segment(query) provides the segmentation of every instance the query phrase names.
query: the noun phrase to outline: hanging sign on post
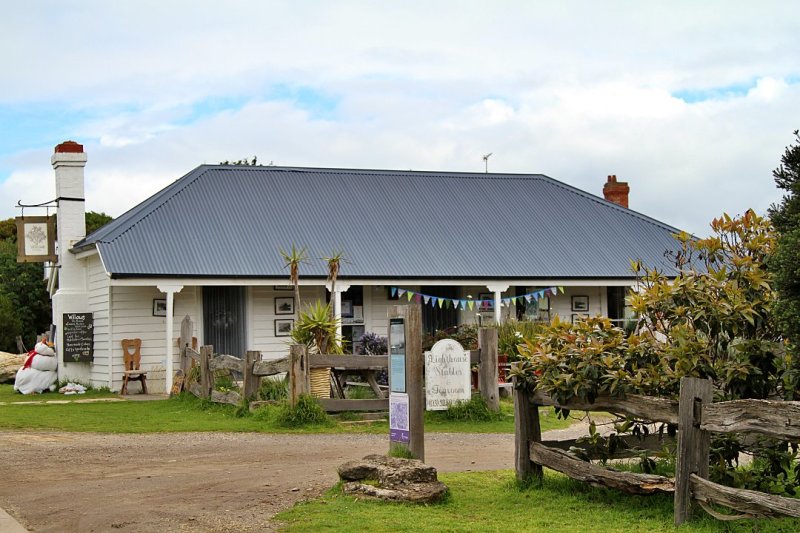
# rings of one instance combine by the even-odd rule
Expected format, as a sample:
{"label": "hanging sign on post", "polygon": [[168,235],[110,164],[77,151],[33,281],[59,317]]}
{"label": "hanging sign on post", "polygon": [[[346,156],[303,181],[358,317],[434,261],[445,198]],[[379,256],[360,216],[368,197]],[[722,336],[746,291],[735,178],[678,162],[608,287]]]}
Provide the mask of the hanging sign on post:
{"label": "hanging sign on post", "polygon": [[55,250],[55,232],[56,215],[50,216],[37,216],[17,217],[15,220],[17,232],[17,262],[21,263],[36,262],[54,262],[58,260]]}

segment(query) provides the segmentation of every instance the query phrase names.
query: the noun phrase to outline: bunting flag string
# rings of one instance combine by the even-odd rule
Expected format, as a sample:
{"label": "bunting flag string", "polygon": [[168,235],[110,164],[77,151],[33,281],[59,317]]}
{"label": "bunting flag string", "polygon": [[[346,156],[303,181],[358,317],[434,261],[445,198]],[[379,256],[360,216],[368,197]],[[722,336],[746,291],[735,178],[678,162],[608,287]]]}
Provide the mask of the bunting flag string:
{"label": "bunting flag string", "polygon": [[[489,311],[493,309],[494,303],[494,299],[455,299],[439,297],[426,294],[397,287],[391,287],[391,295],[401,297],[405,296],[409,302],[413,301],[436,307],[450,309],[448,308],[467,310]],[[508,306],[526,303],[531,303],[534,299],[540,300],[546,297],[554,296],[560,293],[564,293],[564,286],[554,286],[541,289],[522,295],[501,298],[501,306]]]}

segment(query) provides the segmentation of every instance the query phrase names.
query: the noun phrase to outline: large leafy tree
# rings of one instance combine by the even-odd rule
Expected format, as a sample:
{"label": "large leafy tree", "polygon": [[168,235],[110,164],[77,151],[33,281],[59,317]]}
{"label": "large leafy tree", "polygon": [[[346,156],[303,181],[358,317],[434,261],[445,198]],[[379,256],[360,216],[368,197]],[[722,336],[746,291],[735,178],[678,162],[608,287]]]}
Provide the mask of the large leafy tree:
{"label": "large leafy tree", "polygon": [[[31,346],[37,334],[47,330],[51,321],[51,307],[43,274],[43,265],[35,263],[16,263],[16,228],[14,219],[0,220],[0,351],[16,352],[16,336],[21,336],[26,345]],[[108,215],[91,211],[86,213],[86,230],[87,234],[97,229],[113,219]]]}
{"label": "large leafy tree", "polygon": [[792,367],[799,370],[793,373],[792,384],[796,389],[800,382],[800,358],[800,135],[797,129],[794,133],[796,144],[786,148],[779,167],[773,173],[776,185],[785,192],[781,202],[771,207],[769,213],[777,234],[777,244],[775,252],[768,263],[774,277],[774,285],[779,297],[774,307],[774,314],[779,328],[788,342],[791,355],[794,360]]}

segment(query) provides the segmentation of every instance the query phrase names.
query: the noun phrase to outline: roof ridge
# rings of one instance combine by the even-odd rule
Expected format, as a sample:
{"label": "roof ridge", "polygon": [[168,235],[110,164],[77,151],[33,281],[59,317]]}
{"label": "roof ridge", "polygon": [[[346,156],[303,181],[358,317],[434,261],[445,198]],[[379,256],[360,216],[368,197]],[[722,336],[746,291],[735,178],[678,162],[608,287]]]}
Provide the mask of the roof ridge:
{"label": "roof ridge", "polygon": [[417,170],[358,168],[336,167],[302,167],[267,165],[201,165],[221,171],[265,171],[316,173],[327,172],[340,174],[347,173],[390,175],[405,174],[432,175],[444,177],[468,179],[540,179],[547,176],[540,173],[494,173],[459,171]]}
{"label": "roof ridge", "polygon": [[605,206],[619,211],[629,216],[636,218],[660,228],[668,230],[677,233],[682,231],[675,227],[643,214],[637,211],[620,205],[614,202],[610,201],[571,185],[565,183],[549,176],[541,175],[550,181],[554,185],[565,189],[573,193],[584,197],[589,200]]}

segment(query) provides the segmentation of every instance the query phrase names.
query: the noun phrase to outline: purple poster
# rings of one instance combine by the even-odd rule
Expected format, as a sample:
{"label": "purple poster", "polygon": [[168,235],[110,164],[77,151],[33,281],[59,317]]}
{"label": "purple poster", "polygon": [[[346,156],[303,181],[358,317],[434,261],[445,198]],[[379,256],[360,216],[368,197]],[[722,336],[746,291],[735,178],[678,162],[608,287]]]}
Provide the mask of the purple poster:
{"label": "purple poster", "polygon": [[389,415],[390,437],[391,442],[409,443],[409,399],[407,394],[401,393],[390,393],[389,404]]}

